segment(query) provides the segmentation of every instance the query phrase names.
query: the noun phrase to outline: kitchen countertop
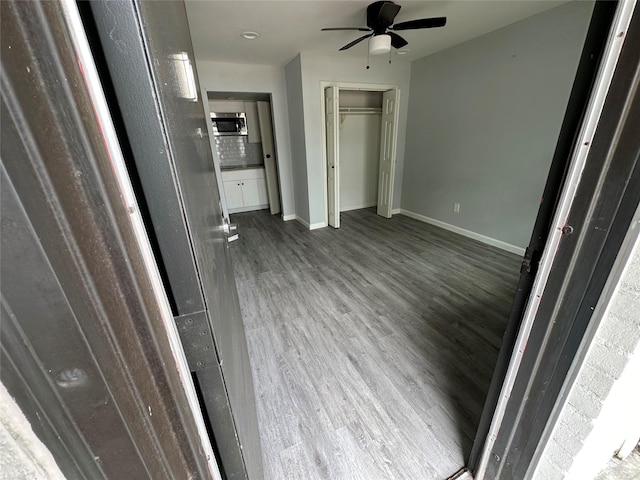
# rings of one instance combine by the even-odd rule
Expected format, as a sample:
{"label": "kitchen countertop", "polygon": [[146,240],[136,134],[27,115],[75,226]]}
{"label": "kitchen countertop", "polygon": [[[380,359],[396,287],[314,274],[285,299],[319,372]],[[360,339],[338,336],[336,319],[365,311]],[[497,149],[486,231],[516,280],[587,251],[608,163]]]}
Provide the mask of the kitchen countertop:
{"label": "kitchen countertop", "polygon": [[252,169],[264,169],[264,166],[245,166],[241,167],[221,167],[221,172],[228,171],[249,170]]}

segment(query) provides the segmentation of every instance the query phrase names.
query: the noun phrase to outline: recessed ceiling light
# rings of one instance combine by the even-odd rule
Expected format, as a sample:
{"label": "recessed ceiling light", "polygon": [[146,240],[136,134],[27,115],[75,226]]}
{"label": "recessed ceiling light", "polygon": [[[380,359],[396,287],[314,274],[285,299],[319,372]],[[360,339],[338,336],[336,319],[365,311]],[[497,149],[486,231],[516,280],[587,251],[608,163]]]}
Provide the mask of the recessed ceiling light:
{"label": "recessed ceiling light", "polygon": [[406,55],[411,50],[407,49],[401,49],[403,50],[398,50],[397,53],[399,55]]}
{"label": "recessed ceiling light", "polygon": [[245,39],[250,40],[254,40],[261,36],[260,35],[260,34],[256,32],[250,31],[246,31],[248,32],[244,32],[240,35]]}

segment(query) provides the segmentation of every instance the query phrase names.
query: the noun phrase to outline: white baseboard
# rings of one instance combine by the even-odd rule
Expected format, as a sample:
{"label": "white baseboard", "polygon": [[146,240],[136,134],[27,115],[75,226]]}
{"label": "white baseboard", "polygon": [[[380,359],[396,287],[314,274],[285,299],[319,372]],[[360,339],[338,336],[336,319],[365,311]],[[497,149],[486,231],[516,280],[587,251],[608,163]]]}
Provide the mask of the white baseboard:
{"label": "white baseboard", "polygon": [[376,206],[376,205],[375,201],[374,203],[362,204],[358,205],[354,205],[342,208],[341,209],[340,211],[343,212],[360,209],[368,208]]}
{"label": "white baseboard", "polygon": [[398,208],[399,209],[392,209],[391,213],[393,214],[391,215],[400,214],[402,209]]}
{"label": "white baseboard", "polygon": [[301,218],[297,216],[295,216],[295,220],[302,224],[305,228],[310,229],[310,225],[308,222]]}
{"label": "white baseboard", "polygon": [[327,223],[323,222],[311,224],[305,220],[295,215],[295,219],[309,230],[313,230],[325,227],[327,226]]}
{"label": "white baseboard", "polygon": [[313,230],[326,227],[328,226],[328,224],[324,222],[318,222],[320,223],[315,223],[310,225],[308,229]]}
{"label": "white baseboard", "polygon": [[229,214],[240,213],[258,210],[266,209],[270,208],[268,204],[264,205],[261,205],[235,208],[233,209],[229,209]]}
{"label": "white baseboard", "polygon": [[524,255],[525,251],[525,248],[520,247],[465,229],[410,211],[405,209],[400,209],[399,213],[420,221],[433,225],[476,240],[486,244],[491,245],[518,255]]}
{"label": "white baseboard", "polygon": [[288,215],[282,215],[282,220],[285,221],[289,221],[297,219],[295,214],[290,214]]}

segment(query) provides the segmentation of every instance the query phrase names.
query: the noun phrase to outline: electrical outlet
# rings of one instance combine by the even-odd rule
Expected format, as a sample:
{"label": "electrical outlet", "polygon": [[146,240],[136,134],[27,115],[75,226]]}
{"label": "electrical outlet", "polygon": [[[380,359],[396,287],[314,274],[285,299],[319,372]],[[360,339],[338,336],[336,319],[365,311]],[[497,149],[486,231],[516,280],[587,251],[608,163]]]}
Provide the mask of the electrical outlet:
{"label": "electrical outlet", "polygon": [[460,213],[460,203],[454,203],[454,205],[453,209],[454,213]]}

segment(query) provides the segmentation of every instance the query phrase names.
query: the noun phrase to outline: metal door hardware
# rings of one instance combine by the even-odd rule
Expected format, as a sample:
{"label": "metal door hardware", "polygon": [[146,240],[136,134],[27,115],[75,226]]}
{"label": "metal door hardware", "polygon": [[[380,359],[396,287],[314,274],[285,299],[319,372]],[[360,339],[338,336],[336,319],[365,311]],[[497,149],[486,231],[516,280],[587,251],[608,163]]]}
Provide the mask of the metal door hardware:
{"label": "metal door hardware", "polygon": [[193,313],[174,317],[189,367],[192,372],[196,372],[215,365],[217,356],[213,341],[213,337],[205,310]]}
{"label": "metal door hardware", "polygon": [[227,236],[227,242],[232,242],[238,239],[239,237],[237,224],[233,223],[229,223],[227,219],[225,218],[223,222],[223,227],[224,231]]}

